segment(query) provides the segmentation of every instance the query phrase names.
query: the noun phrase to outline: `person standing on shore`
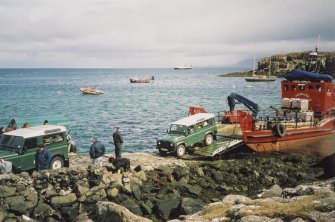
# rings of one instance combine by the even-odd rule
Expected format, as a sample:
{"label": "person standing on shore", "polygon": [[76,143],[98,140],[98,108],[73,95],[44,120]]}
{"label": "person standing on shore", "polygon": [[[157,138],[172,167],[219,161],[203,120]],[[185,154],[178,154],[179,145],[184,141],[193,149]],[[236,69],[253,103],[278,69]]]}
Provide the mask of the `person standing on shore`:
{"label": "person standing on shore", "polygon": [[122,131],[120,127],[117,127],[115,132],[113,134],[113,138],[115,149],[115,157],[116,159],[120,159],[121,157],[122,147],[123,143],[123,139],[121,134],[121,130]]}
{"label": "person standing on shore", "polygon": [[42,170],[49,169],[50,165],[50,163],[52,156],[49,150],[46,149],[44,144],[40,144],[38,147],[38,151],[37,149],[35,156],[35,161],[36,169],[37,171]]}
{"label": "person standing on shore", "polygon": [[105,154],[106,150],[104,145],[99,141],[98,141],[96,137],[93,137],[91,141],[92,143],[89,153],[93,164],[99,165],[101,166],[103,162],[103,155]]}

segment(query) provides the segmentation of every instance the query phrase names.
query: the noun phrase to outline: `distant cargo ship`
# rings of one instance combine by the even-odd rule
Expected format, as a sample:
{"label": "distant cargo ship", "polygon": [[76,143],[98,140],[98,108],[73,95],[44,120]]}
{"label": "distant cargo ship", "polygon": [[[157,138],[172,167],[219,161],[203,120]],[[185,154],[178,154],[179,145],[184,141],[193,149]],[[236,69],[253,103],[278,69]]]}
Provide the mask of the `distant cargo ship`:
{"label": "distant cargo ship", "polygon": [[174,67],[174,69],[179,70],[192,69],[192,65],[180,65],[182,66],[178,66]]}

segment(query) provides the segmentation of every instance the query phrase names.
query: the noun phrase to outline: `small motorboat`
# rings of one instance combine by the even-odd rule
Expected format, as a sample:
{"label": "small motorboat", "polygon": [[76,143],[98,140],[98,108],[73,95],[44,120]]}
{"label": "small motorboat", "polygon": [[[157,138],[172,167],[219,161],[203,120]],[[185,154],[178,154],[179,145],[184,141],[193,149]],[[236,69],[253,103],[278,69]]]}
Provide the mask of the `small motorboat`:
{"label": "small motorboat", "polygon": [[154,80],[154,76],[150,76],[152,77],[147,77],[143,79],[141,79],[137,77],[133,77],[129,79],[130,81],[130,83],[150,83],[152,79],[153,80]]}
{"label": "small motorboat", "polygon": [[84,88],[80,88],[80,90],[83,94],[98,95],[105,93],[100,89],[95,88],[97,89],[95,89],[88,87]]}

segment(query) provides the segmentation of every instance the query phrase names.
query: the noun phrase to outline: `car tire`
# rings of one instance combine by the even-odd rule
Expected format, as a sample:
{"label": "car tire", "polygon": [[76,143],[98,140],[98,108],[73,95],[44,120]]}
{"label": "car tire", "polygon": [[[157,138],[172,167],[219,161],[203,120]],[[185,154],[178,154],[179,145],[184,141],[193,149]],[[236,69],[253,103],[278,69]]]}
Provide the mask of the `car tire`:
{"label": "car tire", "polygon": [[182,144],[181,144],[177,146],[176,153],[177,157],[181,157],[185,154],[186,150],[184,145]]}
{"label": "car tire", "polygon": [[50,167],[48,168],[53,169],[59,169],[64,167],[64,159],[60,157],[57,156],[55,157],[51,160]]}
{"label": "car tire", "polygon": [[213,142],[213,138],[212,134],[207,134],[205,138],[205,143],[207,146],[212,144]]}

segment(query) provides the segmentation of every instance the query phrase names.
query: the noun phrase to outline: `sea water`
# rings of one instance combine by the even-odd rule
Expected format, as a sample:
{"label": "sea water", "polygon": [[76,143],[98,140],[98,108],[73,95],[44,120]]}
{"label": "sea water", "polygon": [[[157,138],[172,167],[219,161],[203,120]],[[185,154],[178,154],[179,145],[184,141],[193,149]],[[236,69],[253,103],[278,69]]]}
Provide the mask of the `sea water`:
{"label": "sea water", "polygon": [[[157,139],[165,135],[170,123],[187,116],[189,106],[203,106],[208,112],[215,113],[229,109],[226,98],[232,93],[237,93],[251,100],[260,106],[259,115],[270,115],[271,111],[269,105],[280,105],[280,78],[273,82],[247,82],[242,78],[223,78],[218,75],[240,70],[224,68],[194,68],[190,70],[158,69],[0,69],[0,91],[1,99],[0,126],[6,126],[12,118],[23,119],[35,119],[40,117],[42,125],[44,118],[59,116],[65,117],[68,121],[71,130],[71,134],[77,145],[78,153],[87,153],[91,144],[90,139],[94,136],[105,144],[108,152],[113,152],[112,134],[117,126],[123,129],[122,133],[125,141],[124,152],[154,152]],[[80,87],[101,88],[105,94],[96,96],[90,95],[83,95],[80,91]],[[129,78],[136,76],[142,78],[154,76],[155,80],[150,83],[130,83]],[[247,108],[242,105],[236,105],[236,108]]]}

